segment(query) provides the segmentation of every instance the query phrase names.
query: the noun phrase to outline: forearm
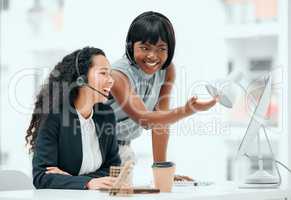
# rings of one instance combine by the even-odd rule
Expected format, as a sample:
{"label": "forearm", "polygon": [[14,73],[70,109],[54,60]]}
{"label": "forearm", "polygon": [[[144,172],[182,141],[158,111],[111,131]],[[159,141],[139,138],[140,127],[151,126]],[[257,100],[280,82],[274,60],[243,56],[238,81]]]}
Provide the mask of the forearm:
{"label": "forearm", "polygon": [[98,169],[97,171],[82,175],[84,176],[88,176],[93,178],[97,178],[107,176],[109,176],[109,168],[101,168],[103,169]]}
{"label": "forearm", "polygon": [[174,109],[168,110],[152,111],[148,111],[140,112],[139,114],[135,120],[141,125],[146,128],[150,128],[155,129],[155,128],[160,129],[160,128],[174,123],[180,120],[193,114],[193,111],[186,110],[185,107],[179,107]]}
{"label": "forearm", "polygon": [[161,129],[153,129],[152,132],[152,144],[153,156],[154,162],[162,162],[167,160],[167,148],[169,137],[169,130],[168,128],[165,128]]}
{"label": "forearm", "polygon": [[90,181],[93,177],[85,176],[73,176],[58,174],[44,174],[43,172],[39,172],[34,174],[33,181],[34,186],[38,189],[86,189],[86,183]]}

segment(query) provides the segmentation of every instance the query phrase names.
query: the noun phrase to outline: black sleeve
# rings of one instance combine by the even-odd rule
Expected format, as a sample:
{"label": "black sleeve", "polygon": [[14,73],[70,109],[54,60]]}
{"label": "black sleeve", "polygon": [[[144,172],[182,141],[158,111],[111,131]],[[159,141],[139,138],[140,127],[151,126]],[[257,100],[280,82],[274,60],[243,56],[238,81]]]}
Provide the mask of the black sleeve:
{"label": "black sleeve", "polygon": [[[121,162],[121,160],[119,154],[119,147],[117,143],[116,134],[116,119],[114,114],[112,110],[112,113],[112,114],[109,115],[108,118],[107,122],[112,123],[112,132],[109,134],[105,134],[107,138],[108,144],[104,145],[107,147],[106,150],[106,157],[104,162],[98,170],[94,172],[85,175],[87,176],[94,177],[94,178],[98,177],[109,176],[109,170],[110,166],[120,166]],[[110,106],[111,111],[111,108]]]}
{"label": "black sleeve", "polygon": [[46,167],[51,166],[58,166],[58,142],[59,128],[60,122],[57,115],[50,114],[47,118],[41,125],[39,129],[32,163],[33,165],[33,183],[36,188],[39,189],[51,188],[52,189],[86,189],[86,183],[92,179],[91,177],[87,176],[73,176],[57,174],[45,174]]}

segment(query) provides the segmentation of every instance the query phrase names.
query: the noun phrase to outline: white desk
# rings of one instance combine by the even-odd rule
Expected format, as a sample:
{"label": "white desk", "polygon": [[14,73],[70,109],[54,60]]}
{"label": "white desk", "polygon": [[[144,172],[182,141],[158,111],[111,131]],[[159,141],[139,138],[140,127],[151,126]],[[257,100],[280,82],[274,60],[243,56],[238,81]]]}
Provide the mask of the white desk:
{"label": "white desk", "polygon": [[143,194],[133,195],[130,197],[112,197],[105,193],[97,191],[81,190],[53,190],[49,189],[41,190],[28,190],[0,192],[0,199],[11,200],[25,200],[29,199],[38,200],[81,200],[100,200],[115,199],[119,200],[130,199],[135,200],[135,199],[158,200],[226,200],[287,200],[291,200],[291,189],[260,189],[262,190],[254,189],[239,189],[234,185],[227,184],[229,185],[219,186],[220,185],[209,186],[193,187],[187,186],[181,187],[174,187],[172,193],[147,194]]}

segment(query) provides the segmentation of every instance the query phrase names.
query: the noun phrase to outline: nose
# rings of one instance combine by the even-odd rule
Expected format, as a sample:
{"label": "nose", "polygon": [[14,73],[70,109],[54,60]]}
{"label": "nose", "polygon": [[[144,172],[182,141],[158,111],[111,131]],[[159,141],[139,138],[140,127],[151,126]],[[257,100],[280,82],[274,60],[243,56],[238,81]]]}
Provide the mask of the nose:
{"label": "nose", "polygon": [[108,83],[110,86],[111,88],[113,86],[114,82],[114,80],[111,75],[109,75],[108,82]]}
{"label": "nose", "polygon": [[147,57],[148,58],[151,60],[155,60],[157,58],[157,54],[155,50],[152,50],[148,52]]}

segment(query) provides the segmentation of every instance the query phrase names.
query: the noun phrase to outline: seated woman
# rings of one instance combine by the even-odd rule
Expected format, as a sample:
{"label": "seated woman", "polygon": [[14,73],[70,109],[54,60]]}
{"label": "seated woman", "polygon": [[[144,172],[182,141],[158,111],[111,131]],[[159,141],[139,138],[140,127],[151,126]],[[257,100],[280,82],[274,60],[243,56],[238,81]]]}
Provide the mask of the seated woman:
{"label": "seated woman", "polygon": [[102,50],[95,48],[86,47],[81,50],[78,50],[64,57],[62,61],[56,65],[50,74],[47,82],[42,88],[37,98],[29,127],[27,131],[26,140],[33,154],[33,183],[36,188],[81,189],[90,189],[111,188],[116,178],[108,177],[109,166],[116,166],[120,165],[120,160],[115,132],[115,116],[110,106],[103,104],[107,99],[107,97],[113,84],[113,80],[111,76],[111,67]]}

